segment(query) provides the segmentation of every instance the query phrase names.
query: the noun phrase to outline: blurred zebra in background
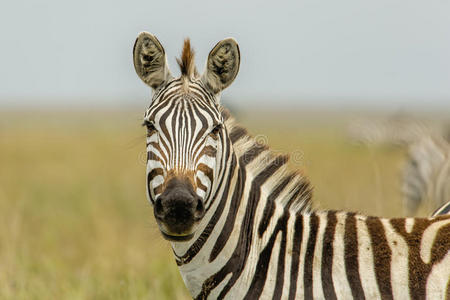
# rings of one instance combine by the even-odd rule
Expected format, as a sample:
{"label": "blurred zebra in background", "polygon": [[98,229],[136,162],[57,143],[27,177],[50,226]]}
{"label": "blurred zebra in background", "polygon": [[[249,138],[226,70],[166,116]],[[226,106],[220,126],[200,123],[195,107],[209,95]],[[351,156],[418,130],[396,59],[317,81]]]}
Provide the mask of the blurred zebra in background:
{"label": "blurred zebra in background", "polygon": [[438,136],[450,142],[450,127],[447,120],[442,121],[430,120],[421,120],[412,116],[409,116],[405,113],[398,113],[386,118],[371,118],[357,119],[350,122],[347,127],[347,135],[349,140],[354,144],[371,145],[390,145],[400,147],[406,147],[416,142],[425,136]]}
{"label": "blurred zebra in background", "polygon": [[437,209],[441,213],[446,212],[445,203],[450,201],[450,128],[445,120],[425,120],[399,113],[388,118],[368,119],[362,119],[351,121],[347,128],[347,134],[351,142],[367,146],[384,145],[398,147],[407,151],[406,161],[402,170],[402,179],[403,207],[406,215],[415,215],[420,207],[425,205],[432,211]]}
{"label": "blurred zebra in background", "polygon": [[442,139],[429,136],[423,136],[411,145],[408,150],[408,155],[403,174],[404,206],[408,214],[414,214],[421,204],[427,204],[434,209],[440,207],[433,215],[448,213],[448,209],[445,205],[450,199],[450,144]]}

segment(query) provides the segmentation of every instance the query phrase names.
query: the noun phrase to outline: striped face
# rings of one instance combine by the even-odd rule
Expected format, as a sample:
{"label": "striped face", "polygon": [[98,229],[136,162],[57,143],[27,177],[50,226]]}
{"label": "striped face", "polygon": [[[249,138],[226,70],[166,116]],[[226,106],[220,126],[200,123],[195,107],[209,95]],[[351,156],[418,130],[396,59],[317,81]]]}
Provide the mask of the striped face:
{"label": "striped face", "polygon": [[133,48],[134,66],[139,77],[153,89],[152,103],[145,114],[144,123],[147,129],[147,195],[154,208],[155,218],[164,237],[172,241],[186,241],[191,239],[203,217],[213,201],[212,197],[219,174],[226,169],[221,167],[224,157],[224,147],[227,134],[219,108],[218,99],[221,91],[231,84],[239,69],[239,49],[235,40],[230,38],[221,41],[210,51],[205,72],[200,76],[195,68],[194,61],[194,53],[190,46],[189,40],[185,41],[181,58],[178,62],[181,70],[181,78],[174,79],[168,68],[164,49],[156,37],[143,31],[138,37]]}
{"label": "striped face", "polygon": [[174,240],[182,240],[190,238],[195,230],[196,225],[201,219],[210,203],[210,196],[217,170],[221,160],[224,129],[222,117],[216,105],[214,96],[198,81],[185,83],[180,80],[173,80],[155,95],[152,104],[145,114],[144,124],[147,128],[147,197],[154,206],[155,217],[162,232],[165,237]]}

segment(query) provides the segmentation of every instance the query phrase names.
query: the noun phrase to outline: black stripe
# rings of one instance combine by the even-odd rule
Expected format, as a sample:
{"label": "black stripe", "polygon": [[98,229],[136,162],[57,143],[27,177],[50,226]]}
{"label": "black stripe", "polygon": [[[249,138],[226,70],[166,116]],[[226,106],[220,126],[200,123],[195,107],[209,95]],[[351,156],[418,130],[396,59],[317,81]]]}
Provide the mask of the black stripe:
{"label": "black stripe", "polygon": [[[175,106],[175,102],[173,102],[172,104],[171,102],[171,107],[164,112],[159,121],[159,125],[164,135],[167,139],[169,145],[168,146],[168,147],[173,148],[172,140],[170,138],[170,134],[167,127],[165,123],[165,121],[170,114],[173,110]],[[170,151],[167,152],[170,153]]]}
{"label": "black stripe", "polygon": [[247,134],[247,132],[244,128],[240,127],[234,127],[231,131],[229,135],[230,139],[233,144],[242,137]]}
{"label": "black stripe", "polygon": [[355,299],[365,299],[364,292],[362,286],[359,271],[358,248],[358,243],[356,227],[356,219],[354,213],[348,213],[346,219],[345,224],[344,247],[344,254],[346,273],[348,281],[350,285],[352,294]]}
{"label": "black stripe", "polygon": [[195,115],[199,118],[202,126],[201,127],[201,128],[197,134],[194,138],[195,141],[197,141],[201,139],[206,131],[208,127],[208,121],[204,115],[203,115],[201,110],[196,106],[199,104],[197,103],[196,103],[197,105],[192,105],[193,110],[195,111]]}
{"label": "black stripe", "polygon": [[[206,211],[208,211],[215,199],[220,198],[216,195],[220,192],[220,188],[227,175],[229,177],[234,176],[234,167],[236,164],[236,156],[234,153],[230,156],[232,145],[227,141],[225,141],[221,134],[220,138],[224,149],[222,152],[222,158],[218,166],[217,174],[218,174],[216,179],[219,183],[219,187],[216,189],[215,194],[212,198],[208,193],[205,203]],[[231,169],[230,162],[233,166],[233,173],[228,170]],[[213,193],[212,189],[210,189],[210,193]]]}
{"label": "black stripe", "polygon": [[[192,110],[194,110],[193,105],[191,101],[189,101],[187,105],[191,108],[187,110],[189,115],[190,120],[189,125],[191,133],[191,135],[194,135],[196,126],[196,120]],[[188,148],[191,149],[194,144],[195,144],[196,140],[195,138],[191,138]],[[188,126],[187,124],[186,128]]]}
{"label": "black stripe", "polygon": [[158,144],[155,144],[155,148],[159,151],[162,156],[163,161],[167,163],[169,162],[168,159],[168,158],[164,152],[165,151],[169,156],[170,154],[170,149],[168,144],[163,139],[159,137],[158,140]]}
{"label": "black stripe", "polygon": [[180,130],[178,130],[178,126],[181,124],[177,124],[177,119],[180,117],[178,117],[181,112],[179,103],[177,103],[171,111],[173,112],[171,121],[171,125],[172,133],[170,136],[165,136],[169,139],[168,140],[172,141],[170,138],[173,138],[172,150],[171,156],[171,158],[169,154],[169,159],[174,159],[174,158],[176,154],[177,140],[179,140],[179,136],[177,139],[176,131],[177,129],[179,134]]}
{"label": "black stripe", "polygon": [[333,246],[335,230],[337,222],[336,212],[330,211],[327,214],[327,226],[326,226],[323,238],[323,243],[321,268],[322,286],[325,298],[333,300],[333,299],[337,299],[332,279],[333,250]]}
{"label": "black stripe", "polygon": [[160,161],[164,166],[163,162],[167,162],[167,158],[163,150],[158,143],[154,142],[152,142],[148,144],[150,145],[158,151],[160,155],[160,158],[155,152],[151,151],[148,151],[147,161],[148,160],[155,160]]}
{"label": "black stripe", "polygon": [[151,170],[148,174],[149,181],[150,180],[152,180],[155,176],[162,175],[164,174],[164,170],[161,168],[155,168]]}
{"label": "black stripe", "polygon": [[277,266],[276,282],[274,290],[273,300],[277,300],[281,299],[282,294],[283,290],[284,280],[285,266],[286,246],[287,222],[289,218],[289,212],[285,210],[285,214],[280,220],[280,229],[282,232],[282,237],[281,241]]}
{"label": "black stripe", "polygon": [[295,221],[294,228],[294,235],[292,249],[291,272],[289,295],[288,300],[294,300],[296,295],[297,287],[298,271],[299,267],[301,246],[303,235],[303,215],[298,214]]}
{"label": "black stripe", "polygon": [[367,217],[366,222],[373,247],[374,261],[375,272],[378,285],[381,295],[382,299],[393,299],[392,289],[391,282],[391,265],[392,253],[385,236],[385,231],[383,226],[379,218],[375,217]]}
{"label": "black stripe", "polygon": [[262,236],[266,230],[273,215],[275,210],[275,200],[283,190],[286,186],[292,179],[294,174],[290,174],[272,191],[267,200],[266,203],[261,220],[258,227],[258,231],[259,237],[263,237]]}
{"label": "black stripe", "polygon": [[309,234],[306,251],[304,259],[304,293],[305,299],[313,299],[313,272],[312,274],[314,255],[315,245],[316,241],[319,224],[319,219],[314,213],[310,215],[310,229]]}
{"label": "black stripe", "polygon": [[267,146],[258,144],[255,144],[249,149],[239,158],[240,166],[243,168],[250,163],[260,154],[265,150],[267,150]]}

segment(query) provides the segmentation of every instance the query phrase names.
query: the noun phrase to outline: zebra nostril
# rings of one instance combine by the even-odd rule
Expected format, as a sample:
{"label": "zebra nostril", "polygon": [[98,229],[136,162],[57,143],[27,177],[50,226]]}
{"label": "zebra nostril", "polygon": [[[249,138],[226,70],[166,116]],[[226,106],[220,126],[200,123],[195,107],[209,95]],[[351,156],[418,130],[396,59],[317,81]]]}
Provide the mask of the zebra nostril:
{"label": "zebra nostril", "polygon": [[164,210],[161,199],[160,198],[156,199],[154,206],[154,212],[156,217],[161,218],[164,216]]}
{"label": "zebra nostril", "polygon": [[203,202],[201,199],[197,199],[197,202],[195,210],[195,214],[194,214],[196,219],[198,219],[202,218],[205,212],[205,210]]}

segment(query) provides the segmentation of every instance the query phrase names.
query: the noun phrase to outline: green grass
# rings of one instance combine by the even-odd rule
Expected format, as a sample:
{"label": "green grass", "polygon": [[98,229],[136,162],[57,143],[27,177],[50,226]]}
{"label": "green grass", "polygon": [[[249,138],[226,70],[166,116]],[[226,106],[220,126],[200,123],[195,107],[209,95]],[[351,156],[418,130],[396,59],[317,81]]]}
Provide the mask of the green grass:
{"label": "green grass", "polygon": [[[176,267],[169,244],[161,238],[153,221],[153,213],[145,197],[144,130],[140,127],[142,111],[124,112],[77,112],[0,113],[0,299],[190,299]],[[290,153],[296,158],[291,167],[302,168],[315,186],[316,207],[353,210],[369,214],[392,216],[401,215],[400,168],[404,153],[397,149],[356,147],[346,143],[343,122],[337,119],[321,124],[311,119],[293,122],[267,114],[259,118],[241,114],[243,122],[255,134],[264,134],[270,145],[277,151]]]}

